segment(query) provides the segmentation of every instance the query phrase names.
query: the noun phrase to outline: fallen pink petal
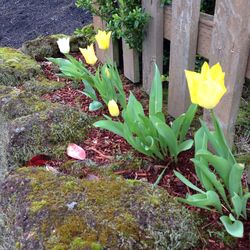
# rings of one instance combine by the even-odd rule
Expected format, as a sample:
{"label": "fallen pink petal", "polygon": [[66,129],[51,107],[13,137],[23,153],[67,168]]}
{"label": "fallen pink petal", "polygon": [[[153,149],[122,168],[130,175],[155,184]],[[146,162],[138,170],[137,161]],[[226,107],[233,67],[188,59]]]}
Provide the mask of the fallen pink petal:
{"label": "fallen pink petal", "polygon": [[68,145],[67,150],[67,155],[72,158],[79,160],[84,160],[86,158],[86,154],[84,149],[79,146],[75,144],[72,143]]}

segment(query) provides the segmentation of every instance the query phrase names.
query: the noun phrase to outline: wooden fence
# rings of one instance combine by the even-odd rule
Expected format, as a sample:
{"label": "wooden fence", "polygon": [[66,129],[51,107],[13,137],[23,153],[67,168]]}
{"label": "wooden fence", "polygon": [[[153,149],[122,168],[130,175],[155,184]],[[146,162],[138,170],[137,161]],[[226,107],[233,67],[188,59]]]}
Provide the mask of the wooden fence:
{"label": "wooden fence", "polygon": [[[184,72],[185,69],[194,70],[196,53],[202,56],[209,60],[210,65],[220,62],[222,66],[223,70],[226,74],[225,81],[228,90],[220,103],[215,110],[222,123],[225,133],[231,144],[233,140],[234,129],[241,98],[242,88],[246,78],[250,79],[250,0],[220,0],[216,2],[215,12],[214,16],[208,15],[200,12],[200,0],[172,0],[172,6],[162,7],[159,0],[142,0],[142,6],[151,16],[149,24],[146,31],[146,36],[143,43],[143,48],[142,57],[143,61],[142,72],[142,81],[144,89],[149,92],[154,73],[153,66],[156,62],[161,72],[163,68],[163,43],[165,38],[171,41],[170,54],[169,82],[168,113],[175,117],[185,112],[190,103],[190,99]],[[123,41],[123,51],[124,75],[134,82],[140,82],[139,55],[135,50],[129,48]],[[119,63],[118,53],[119,54],[117,43],[115,41],[108,52],[108,56]],[[94,24],[96,28],[105,28],[105,25],[99,17],[94,17]],[[211,123],[207,111],[204,111],[204,118],[209,124]],[[105,58],[101,51],[98,51],[98,57],[105,62]]]}

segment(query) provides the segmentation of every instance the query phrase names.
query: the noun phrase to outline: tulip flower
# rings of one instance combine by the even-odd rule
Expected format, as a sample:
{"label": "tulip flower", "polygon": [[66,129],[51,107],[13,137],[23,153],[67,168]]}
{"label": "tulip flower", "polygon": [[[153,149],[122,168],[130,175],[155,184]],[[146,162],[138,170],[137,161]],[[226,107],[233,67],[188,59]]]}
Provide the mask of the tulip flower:
{"label": "tulip flower", "polygon": [[120,113],[119,110],[117,103],[113,100],[110,100],[108,103],[108,107],[110,115],[114,117],[118,117]]}
{"label": "tulip flower", "polygon": [[99,30],[97,34],[96,36],[95,34],[95,38],[97,42],[100,49],[105,50],[109,48],[110,41],[111,35],[111,31],[109,32]]}
{"label": "tulip flower", "polygon": [[105,73],[108,79],[109,77],[110,79],[111,74],[110,76],[110,72],[108,68],[109,67],[105,67]]}
{"label": "tulip flower", "polygon": [[68,37],[63,37],[65,38],[61,38],[57,40],[57,42],[60,52],[64,54],[68,54],[70,51],[70,38]]}
{"label": "tulip flower", "polygon": [[97,61],[97,57],[96,57],[93,44],[91,44],[91,45],[86,48],[88,49],[85,49],[79,48],[80,51],[84,57],[86,61],[86,63],[91,64],[89,65],[94,65]]}
{"label": "tulip flower", "polygon": [[225,86],[224,81],[225,74],[222,69],[219,63],[216,64],[210,68],[207,62],[202,65],[201,73],[197,73],[192,71],[185,70],[186,77],[191,98],[191,102],[199,105],[204,108],[208,109],[212,109],[218,104],[222,97],[226,92],[227,90]]}

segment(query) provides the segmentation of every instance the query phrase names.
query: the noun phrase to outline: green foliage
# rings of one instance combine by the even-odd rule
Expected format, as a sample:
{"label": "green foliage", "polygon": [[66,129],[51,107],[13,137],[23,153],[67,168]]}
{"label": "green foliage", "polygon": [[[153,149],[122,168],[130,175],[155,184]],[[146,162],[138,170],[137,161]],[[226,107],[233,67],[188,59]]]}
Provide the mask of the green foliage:
{"label": "green foliage", "polygon": [[[235,237],[243,237],[243,225],[239,218],[246,219],[247,215],[246,210],[247,201],[250,197],[250,193],[243,190],[241,179],[243,174],[244,166],[243,164],[238,164],[235,159],[227,143],[223,133],[222,128],[217,118],[212,111],[212,118],[215,131],[211,132],[203,121],[201,121],[202,127],[195,133],[195,158],[191,160],[194,162],[196,174],[202,186],[206,190],[204,191],[193,184],[178,172],[174,172],[178,178],[190,188],[198,192],[199,194],[189,195],[184,199],[180,199],[184,202],[190,205],[208,209],[214,208],[223,215],[219,218],[229,234]],[[209,143],[212,146],[215,153],[211,153],[207,148]],[[226,216],[224,214],[226,209]]]}
{"label": "green foliage", "polygon": [[90,44],[94,42],[95,41],[95,37],[96,33],[92,24],[88,25],[87,25],[81,28],[77,28],[74,32],[75,35],[80,35],[85,37],[88,42],[88,44]]}
{"label": "green foliage", "polygon": [[93,100],[89,107],[89,111],[96,111],[102,107],[102,103],[99,102],[96,92],[97,91],[106,105],[108,105],[108,102],[112,99],[119,102],[124,109],[126,106],[126,98],[125,94],[117,67],[110,64],[105,64],[97,69],[95,75],[93,74],[85,68],[82,62],[78,61],[73,57],[69,55],[65,55],[68,59],[58,58],[48,58],[48,60],[59,66],[62,73],[61,76],[69,78],[78,81],[82,81],[85,87],[82,93],[87,96]]}
{"label": "green foliage", "polygon": [[162,84],[159,70],[155,64],[155,74],[152,85],[149,104],[149,116],[145,115],[142,105],[131,92],[130,94],[127,106],[122,113],[123,122],[113,121],[109,117],[105,116],[108,120],[97,121],[94,126],[106,129],[123,137],[134,148],[138,151],[148,156],[155,158],[164,159],[167,155],[176,160],[179,153],[191,148],[193,144],[193,140],[184,140],[196,112],[197,106],[195,105],[191,105],[186,114],[183,114],[174,121],[171,127],[166,124],[164,115],[162,111]]}
{"label": "green foliage", "polygon": [[141,51],[144,34],[144,29],[149,19],[149,15],[141,8],[141,0],[130,0],[126,1],[122,0],[95,0],[77,0],[76,3],[77,7],[84,8],[88,10],[93,14],[99,16],[106,21],[108,30],[112,31],[112,35],[117,38],[123,38],[130,48],[134,48]]}

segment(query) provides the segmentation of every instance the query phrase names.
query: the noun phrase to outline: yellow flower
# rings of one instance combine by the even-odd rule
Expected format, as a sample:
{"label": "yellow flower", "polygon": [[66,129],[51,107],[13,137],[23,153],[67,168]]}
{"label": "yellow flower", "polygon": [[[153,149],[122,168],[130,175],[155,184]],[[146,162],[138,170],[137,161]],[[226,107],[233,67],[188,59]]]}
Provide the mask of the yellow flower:
{"label": "yellow flower", "polygon": [[88,64],[93,65],[97,62],[97,57],[96,57],[93,44],[91,44],[91,45],[86,48],[88,49],[85,49],[79,48],[80,52],[81,52],[85,59]]}
{"label": "yellow flower", "polygon": [[110,41],[111,35],[111,31],[108,32],[99,30],[97,34],[96,36],[95,34],[95,38],[97,42],[100,49],[105,50],[109,48]]}
{"label": "yellow flower", "polygon": [[111,74],[110,76],[110,72],[108,68],[109,67],[105,67],[105,73],[108,79],[109,77],[110,79]]}
{"label": "yellow flower", "polygon": [[110,100],[108,103],[108,107],[110,115],[114,117],[118,117],[120,113],[119,110],[117,103],[113,100]]}
{"label": "yellow flower", "polygon": [[218,63],[210,68],[206,61],[202,66],[201,73],[197,73],[192,71],[185,70],[186,77],[191,98],[191,102],[199,105],[204,108],[208,109],[212,109],[218,104],[222,97],[226,92],[227,90],[225,86],[224,81],[225,74],[222,70],[221,65]]}

